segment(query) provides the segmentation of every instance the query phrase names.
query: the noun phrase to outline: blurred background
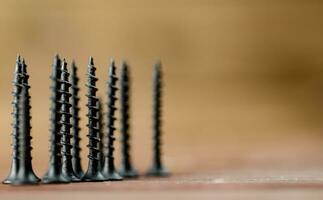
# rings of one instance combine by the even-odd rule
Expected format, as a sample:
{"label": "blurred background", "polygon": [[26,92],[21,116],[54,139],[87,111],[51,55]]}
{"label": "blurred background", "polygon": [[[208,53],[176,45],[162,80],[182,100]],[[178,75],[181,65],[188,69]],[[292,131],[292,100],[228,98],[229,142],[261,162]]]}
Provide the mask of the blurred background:
{"label": "blurred background", "polygon": [[[92,1],[74,0],[66,1],[60,0],[50,1],[34,0],[30,1],[2,0],[0,8],[0,89],[1,93],[0,110],[0,153],[0,176],[5,178],[10,168],[11,120],[12,80],[17,52],[26,59],[30,76],[32,107],[33,164],[36,172],[41,175],[46,171],[48,160],[49,138],[50,74],[53,57],[57,53],[68,60],[69,65],[74,58],[79,68],[81,92],[81,112],[83,169],[87,168],[86,110],[85,88],[87,60],[92,55],[97,68],[99,93],[105,101],[108,63],[111,58],[115,58],[119,66],[121,59],[126,59],[130,63],[133,83],[132,88],[132,145],[134,165],[142,172],[149,168],[151,157],[151,132],[152,100],[151,81],[152,67],[157,58],[162,60],[165,80],[163,116],[164,126],[164,162],[173,173],[188,173],[200,171],[213,171],[229,168],[263,168],[280,169],[323,168],[322,114],[323,110],[323,2],[318,0],[283,0],[279,1],[253,0],[236,1],[232,0],[152,0],[108,0],[96,0]],[[116,156],[119,160],[120,151],[116,150]]]}

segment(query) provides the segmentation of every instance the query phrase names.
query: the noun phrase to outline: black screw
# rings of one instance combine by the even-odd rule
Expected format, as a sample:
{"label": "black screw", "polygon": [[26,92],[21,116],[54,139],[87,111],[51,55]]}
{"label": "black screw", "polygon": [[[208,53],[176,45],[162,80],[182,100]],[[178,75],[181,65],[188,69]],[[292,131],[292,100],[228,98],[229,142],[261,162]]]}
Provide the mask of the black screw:
{"label": "black screw", "polygon": [[129,132],[130,126],[129,120],[130,114],[130,109],[129,111],[130,105],[130,84],[129,67],[125,61],[123,61],[121,65],[120,86],[120,96],[121,126],[121,139],[122,157],[121,170],[119,171],[121,176],[128,178],[133,178],[138,176],[138,175],[137,171],[133,168],[131,161],[130,150],[130,142],[129,144],[130,136]]}
{"label": "black screw", "polygon": [[12,155],[11,168],[8,177],[2,182],[5,184],[9,184],[13,182],[17,176],[18,171],[19,167],[19,162],[18,157],[19,153],[18,148],[18,143],[19,137],[18,139],[19,125],[19,108],[18,103],[21,91],[23,86],[23,82],[24,76],[22,72],[22,66],[20,58],[18,54],[16,61],[15,71],[14,75],[13,86],[14,88],[12,93],[13,97],[13,103],[12,101],[13,108],[12,117],[13,115],[12,129],[13,129],[11,134],[12,138]]}
{"label": "black screw", "polygon": [[104,120],[103,109],[102,100],[100,97],[98,102],[99,114],[99,132],[100,142],[99,146],[100,154],[100,160],[99,165],[100,163],[100,168],[101,170],[104,163],[104,139],[105,141],[104,134]]}
{"label": "black screw", "polygon": [[31,120],[30,110],[31,108],[30,104],[30,100],[28,80],[29,76],[27,73],[27,66],[23,59],[22,64],[22,71],[24,75],[23,86],[19,100],[19,139],[19,143],[18,147],[19,151],[19,168],[17,176],[12,183],[16,185],[27,184],[36,184],[41,181],[35,174],[32,168],[32,162],[31,149],[32,151],[31,142],[32,138],[30,134],[31,128],[30,120]]}
{"label": "black screw", "polygon": [[71,107],[72,119],[72,163],[75,174],[80,178],[82,178],[84,174],[84,173],[81,166],[81,162],[80,151],[81,151],[80,144],[81,139],[79,135],[80,133],[80,128],[79,123],[80,119],[79,114],[80,109],[78,104],[80,99],[78,95],[79,89],[78,85],[79,79],[77,73],[77,67],[74,61],[73,60],[71,67],[71,84],[72,82],[71,91],[72,96],[71,100],[72,108]]}
{"label": "black screw", "polygon": [[107,125],[107,142],[104,146],[105,150],[105,157],[104,164],[102,169],[102,173],[105,177],[106,178],[111,181],[118,181],[123,179],[118,173],[115,168],[114,161],[114,142],[115,138],[114,136],[114,132],[116,129],[114,125],[114,121],[116,120],[115,113],[116,110],[115,103],[117,99],[116,96],[117,86],[116,88],[116,83],[118,79],[116,76],[116,69],[114,60],[111,60],[111,65],[109,69],[109,79],[107,84],[108,86],[108,91],[107,95],[108,103],[108,109],[107,118],[108,116]]}
{"label": "black screw", "polygon": [[96,97],[96,93],[98,89],[96,87],[96,83],[98,79],[96,78],[95,73],[96,69],[94,65],[93,59],[94,58],[90,57],[88,67],[88,81],[86,85],[88,89],[87,97],[88,99],[87,108],[88,106],[88,115],[87,113],[88,121],[88,133],[87,137],[89,138],[89,142],[87,146],[89,148],[89,152],[88,156],[89,160],[87,172],[85,174],[83,178],[84,181],[104,181],[105,179],[100,170],[99,161],[100,152],[99,149],[99,143],[100,141],[99,134],[98,103],[98,98]]}
{"label": "black screw", "polygon": [[60,132],[61,125],[59,123],[61,116],[59,112],[61,108],[61,105],[59,101],[61,97],[60,89],[61,85],[60,76],[61,78],[61,67],[62,61],[57,54],[54,59],[54,62],[52,66],[52,73],[51,78],[52,82],[51,91],[52,89],[51,104],[51,120],[50,149],[49,153],[50,153],[49,167],[47,172],[44,176],[42,180],[43,183],[65,183],[70,182],[64,176],[61,169],[62,165],[61,145],[60,142],[62,136]]}
{"label": "black screw", "polygon": [[61,89],[60,87],[61,98],[59,102],[61,104],[61,108],[59,112],[61,116],[59,123],[60,125],[60,134],[62,135],[61,140],[62,150],[61,148],[62,160],[62,173],[65,178],[70,181],[77,182],[81,180],[75,175],[72,164],[72,157],[71,152],[72,146],[70,142],[70,140],[72,136],[70,132],[72,126],[70,121],[71,117],[70,109],[72,105],[69,102],[71,95],[70,91],[69,93],[69,88],[71,87],[71,83],[69,81],[69,74],[67,68],[67,63],[64,58],[61,70]]}
{"label": "black screw", "polygon": [[162,63],[158,62],[155,65],[153,75],[153,143],[153,162],[152,166],[147,175],[152,176],[166,176],[169,174],[168,172],[164,167],[162,163],[161,156],[161,117],[162,113],[161,109],[162,105],[162,79],[161,64]]}

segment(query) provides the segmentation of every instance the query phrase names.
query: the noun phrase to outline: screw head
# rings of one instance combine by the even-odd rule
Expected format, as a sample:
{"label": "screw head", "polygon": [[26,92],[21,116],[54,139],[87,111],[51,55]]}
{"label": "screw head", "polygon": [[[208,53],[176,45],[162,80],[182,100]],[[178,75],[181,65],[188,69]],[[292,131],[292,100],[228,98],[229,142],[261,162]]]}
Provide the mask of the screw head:
{"label": "screw head", "polygon": [[165,177],[170,175],[170,174],[164,167],[160,166],[157,166],[155,165],[148,171],[147,176],[161,177]]}
{"label": "screw head", "polygon": [[128,168],[126,168],[123,166],[122,166],[119,172],[120,175],[125,178],[137,178],[139,176],[137,171],[133,168],[132,167],[127,169]]}
{"label": "screw head", "polygon": [[39,184],[40,180],[33,172],[27,173],[23,173],[25,172],[27,171],[23,170],[21,171],[22,173],[19,173],[17,177],[12,183],[14,185],[26,185],[35,184]]}
{"label": "screw head", "polygon": [[69,183],[70,181],[65,178],[62,174],[57,172],[52,168],[49,169],[49,170],[42,179],[42,183],[49,184],[65,183]]}
{"label": "screw head", "polygon": [[107,179],[103,176],[101,172],[99,171],[95,173],[91,173],[91,171],[89,171],[82,177],[82,181],[89,182],[95,182],[106,181]]}
{"label": "screw head", "polygon": [[123,179],[123,178],[120,174],[115,171],[111,172],[103,173],[105,178],[109,181],[122,181]]}
{"label": "screw head", "polygon": [[10,184],[17,178],[18,170],[18,164],[17,162],[19,161],[14,161],[13,159],[12,163],[10,173],[6,179],[1,183],[6,184]]}

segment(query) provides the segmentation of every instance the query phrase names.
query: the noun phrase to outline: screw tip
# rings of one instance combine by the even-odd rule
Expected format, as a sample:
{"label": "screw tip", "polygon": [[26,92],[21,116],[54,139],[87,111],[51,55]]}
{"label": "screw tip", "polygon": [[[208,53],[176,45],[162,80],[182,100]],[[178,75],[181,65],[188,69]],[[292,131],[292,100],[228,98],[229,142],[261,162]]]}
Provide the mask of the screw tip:
{"label": "screw tip", "polygon": [[22,72],[23,64],[21,62],[21,58],[19,54],[17,56],[15,68],[15,73],[21,73]]}
{"label": "screw tip", "polygon": [[54,58],[54,62],[52,66],[55,67],[53,68],[59,67],[59,66],[61,62],[61,60],[58,54],[56,54]]}
{"label": "screw tip", "polygon": [[25,62],[25,60],[23,57],[21,63],[22,67],[22,71],[23,73],[27,73],[27,66]]}
{"label": "screw tip", "polygon": [[91,55],[89,58],[89,65],[94,65],[93,57]]}
{"label": "screw tip", "polygon": [[64,57],[63,62],[61,66],[61,69],[65,71],[67,71],[67,62],[65,58]]}
{"label": "screw tip", "polygon": [[21,57],[19,53],[18,52],[16,59],[16,60],[18,64],[21,60]]}
{"label": "screw tip", "polygon": [[114,67],[115,67],[115,60],[116,59],[112,58],[110,60],[110,65]]}
{"label": "screw tip", "polygon": [[60,57],[58,53],[56,53],[54,57],[54,59],[60,59]]}
{"label": "screw tip", "polygon": [[95,74],[96,69],[94,63],[93,58],[94,57],[90,56],[88,66],[88,74],[96,75]]}
{"label": "screw tip", "polygon": [[161,61],[159,60],[156,61],[154,66],[155,70],[160,70],[162,65]]}
{"label": "screw tip", "polygon": [[127,61],[123,60],[121,62],[121,71],[128,71],[128,66]]}
{"label": "screw tip", "polygon": [[73,60],[71,64],[71,69],[72,75],[73,73],[75,77],[76,76],[77,66],[75,60]]}
{"label": "screw tip", "polygon": [[115,60],[113,58],[110,60],[110,64],[109,73],[110,75],[114,75],[115,73],[116,68],[115,64]]}

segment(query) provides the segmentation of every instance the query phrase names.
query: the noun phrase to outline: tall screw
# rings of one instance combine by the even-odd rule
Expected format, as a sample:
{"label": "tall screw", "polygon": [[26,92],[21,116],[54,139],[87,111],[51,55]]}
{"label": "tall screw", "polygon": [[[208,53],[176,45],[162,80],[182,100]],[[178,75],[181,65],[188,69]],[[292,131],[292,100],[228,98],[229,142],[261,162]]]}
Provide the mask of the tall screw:
{"label": "tall screw", "polygon": [[17,176],[19,165],[18,154],[19,156],[18,147],[18,143],[19,137],[18,139],[19,125],[19,108],[18,103],[21,91],[23,86],[23,82],[24,76],[22,72],[22,66],[20,57],[18,54],[16,61],[15,71],[14,75],[13,86],[14,88],[12,93],[13,97],[12,105],[13,107],[13,112],[11,113],[13,117],[12,128],[12,134],[11,132],[12,140],[12,155],[11,168],[8,177],[2,182],[5,184],[9,184],[13,182]]}
{"label": "tall screw", "polygon": [[87,137],[89,138],[89,142],[87,146],[89,149],[88,160],[89,158],[88,168],[83,178],[84,181],[104,181],[105,179],[100,170],[99,161],[100,152],[99,149],[99,144],[100,140],[99,135],[98,102],[98,98],[96,97],[96,93],[98,89],[96,87],[96,83],[98,79],[96,78],[95,73],[96,69],[94,65],[93,59],[94,58],[90,57],[88,67],[88,81],[86,85],[88,89],[87,97],[88,99],[87,108],[88,106],[88,115],[87,113],[88,121],[88,133]]}
{"label": "tall screw", "polygon": [[107,118],[108,116],[107,125],[107,142],[104,146],[105,150],[105,157],[104,164],[102,169],[102,173],[105,177],[106,178],[111,181],[118,181],[123,179],[118,173],[115,168],[114,161],[114,142],[115,138],[114,136],[114,132],[116,129],[114,125],[115,119],[116,121],[115,113],[116,109],[115,105],[116,99],[117,101],[116,94],[117,90],[116,83],[118,79],[116,76],[116,69],[114,60],[112,60],[111,63],[109,70],[108,91],[107,95],[108,99],[108,111]]}
{"label": "tall screw", "polygon": [[81,139],[79,135],[80,133],[80,128],[79,123],[80,119],[79,114],[80,109],[78,104],[80,99],[78,95],[79,90],[79,86],[78,85],[79,79],[77,73],[77,67],[74,61],[73,60],[71,67],[71,84],[72,82],[71,91],[72,96],[71,100],[72,108],[71,107],[72,119],[72,163],[75,174],[80,178],[82,178],[84,174],[84,173],[81,166],[81,162],[80,151],[81,151],[80,144]]}
{"label": "tall screw", "polygon": [[100,154],[100,160],[99,165],[100,163],[100,168],[101,170],[104,163],[104,145],[105,141],[104,134],[104,122],[103,109],[102,100],[100,97],[98,101],[99,115],[99,132],[100,142],[99,146]]}
{"label": "tall screw", "polygon": [[169,174],[168,172],[164,167],[162,163],[161,156],[161,123],[162,109],[161,111],[162,103],[162,79],[161,64],[162,63],[158,62],[155,65],[153,75],[153,163],[151,168],[148,173],[149,176],[166,176]]}
{"label": "tall screw", "polygon": [[31,149],[32,151],[31,142],[32,138],[30,134],[31,128],[30,120],[31,120],[30,110],[31,108],[30,104],[30,100],[28,80],[29,76],[27,73],[27,66],[23,59],[22,64],[22,71],[24,75],[23,88],[19,101],[19,143],[18,147],[19,151],[19,168],[18,173],[16,178],[12,183],[16,185],[29,184],[36,184],[41,181],[35,174],[32,167],[32,162]]}
{"label": "tall screw", "polygon": [[129,111],[130,105],[130,85],[131,85],[129,73],[129,68],[126,62],[124,60],[121,65],[120,86],[120,96],[121,126],[121,140],[122,156],[122,160],[120,174],[124,177],[129,178],[133,178],[138,176],[138,175],[137,171],[133,168],[131,161],[130,150],[130,142],[129,144],[130,136],[129,132],[130,126],[129,120],[130,114],[130,109]]}
{"label": "tall screw", "polygon": [[72,105],[69,102],[71,95],[70,91],[69,93],[69,88],[71,87],[71,83],[69,81],[69,74],[67,68],[67,63],[64,58],[64,60],[61,67],[61,86],[60,90],[61,96],[59,103],[61,104],[61,108],[59,112],[61,116],[59,123],[60,125],[60,134],[62,135],[61,140],[62,150],[61,148],[62,160],[62,173],[65,178],[70,181],[76,182],[81,180],[75,175],[72,164],[72,157],[71,152],[72,146],[70,142],[70,140],[72,136],[70,132],[72,126],[70,121],[71,117],[70,109]]}
{"label": "tall screw", "polygon": [[59,122],[61,115],[59,112],[61,108],[61,103],[58,101],[61,97],[60,86],[61,88],[61,83],[60,79],[61,75],[61,67],[62,61],[57,54],[54,59],[54,62],[52,66],[52,73],[51,78],[52,82],[51,91],[52,89],[51,104],[51,118],[50,151],[49,150],[50,155],[49,166],[48,170],[44,176],[42,180],[43,183],[65,183],[70,182],[64,176],[61,169],[62,165],[61,145],[60,142],[62,136],[60,132],[61,126]]}

